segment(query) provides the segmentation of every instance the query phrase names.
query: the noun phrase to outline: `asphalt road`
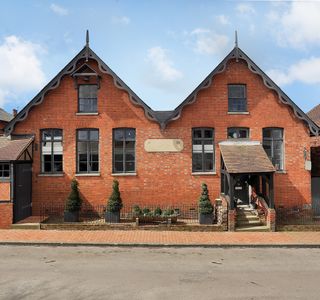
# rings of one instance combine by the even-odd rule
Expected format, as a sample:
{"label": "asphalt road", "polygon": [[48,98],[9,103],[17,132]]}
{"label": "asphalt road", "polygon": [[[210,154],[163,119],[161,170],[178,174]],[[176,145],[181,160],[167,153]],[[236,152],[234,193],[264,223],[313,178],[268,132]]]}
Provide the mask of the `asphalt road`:
{"label": "asphalt road", "polygon": [[192,248],[177,249],[167,248],[123,248],[65,247],[0,246],[0,299],[124,299],[128,300],[141,299],[194,299],[198,300],[207,299],[320,299],[320,249],[281,249],[277,248],[259,249],[248,248],[234,249],[214,249]]}

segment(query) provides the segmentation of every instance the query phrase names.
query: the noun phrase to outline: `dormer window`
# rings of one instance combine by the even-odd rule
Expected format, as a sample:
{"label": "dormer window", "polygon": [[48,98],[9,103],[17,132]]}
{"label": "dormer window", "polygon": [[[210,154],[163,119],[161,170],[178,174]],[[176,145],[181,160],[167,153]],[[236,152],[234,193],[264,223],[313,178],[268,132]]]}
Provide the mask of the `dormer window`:
{"label": "dormer window", "polygon": [[81,113],[96,113],[97,111],[97,94],[98,86],[92,84],[88,85],[82,84],[83,85],[79,85],[78,96],[78,112]]}
{"label": "dormer window", "polygon": [[246,89],[246,85],[242,84],[229,84],[228,87],[228,112],[247,112],[247,102]]}

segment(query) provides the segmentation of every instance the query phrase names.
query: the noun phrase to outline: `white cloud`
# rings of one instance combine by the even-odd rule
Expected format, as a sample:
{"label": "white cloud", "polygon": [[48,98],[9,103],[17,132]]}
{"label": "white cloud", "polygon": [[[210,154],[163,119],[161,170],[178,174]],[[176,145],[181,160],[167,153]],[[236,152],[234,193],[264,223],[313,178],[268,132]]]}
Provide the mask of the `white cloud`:
{"label": "white cloud", "polygon": [[147,60],[151,65],[152,68],[155,73],[154,75],[160,79],[161,80],[167,82],[172,82],[177,80],[183,77],[183,74],[173,66],[173,62],[169,59],[167,50],[162,48],[162,47],[157,46],[157,47],[150,48],[148,51]]}
{"label": "white cloud", "polygon": [[54,3],[53,3],[50,5],[50,9],[56,14],[60,16],[65,16],[69,14],[68,10],[64,7],[61,6]]}
{"label": "white cloud", "polygon": [[269,20],[276,29],[274,33],[278,39],[278,43],[283,46],[290,46],[303,49],[311,45],[320,45],[320,6],[320,2],[308,2],[292,1],[279,12],[271,11],[267,16]]}
{"label": "white cloud", "polygon": [[280,85],[287,85],[293,83],[294,81],[298,81],[307,84],[320,84],[320,57],[312,57],[308,59],[304,59],[293,65],[289,67],[287,71],[280,70],[276,69],[270,69],[267,73],[274,82]]}
{"label": "white cloud", "polygon": [[112,18],[112,22],[115,24],[128,25],[131,21],[129,17],[125,16],[113,16]]}
{"label": "white cloud", "polygon": [[231,24],[228,17],[222,14],[223,15],[220,15],[216,16],[216,18],[221,25],[227,25]]}
{"label": "white cloud", "polygon": [[203,28],[198,28],[193,30],[190,34],[190,35],[193,40],[194,50],[199,53],[202,54],[214,55],[217,54],[224,53],[226,49],[227,44],[228,46],[229,39],[228,37],[224,35],[218,34],[211,30]]}
{"label": "white cloud", "polygon": [[39,55],[44,52],[43,48],[40,45],[29,42],[15,36],[8,36],[0,46],[1,67],[0,70],[0,105],[2,106],[9,101],[8,97],[13,98],[20,94],[42,88],[45,82],[45,76],[42,70]]}
{"label": "white cloud", "polygon": [[251,5],[247,3],[241,3],[236,6],[236,10],[239,14],[244,15],[255,14],[255,10],[252,5]]}

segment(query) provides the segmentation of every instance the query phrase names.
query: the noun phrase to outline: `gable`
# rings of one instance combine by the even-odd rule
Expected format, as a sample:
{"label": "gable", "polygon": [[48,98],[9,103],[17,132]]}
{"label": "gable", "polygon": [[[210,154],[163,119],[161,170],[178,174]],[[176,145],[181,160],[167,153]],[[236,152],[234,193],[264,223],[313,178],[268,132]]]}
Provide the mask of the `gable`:
{"label": "gable", "polygon": [[91,49],[88,44],[54,77],[22,110],[21,110],[14,119],[13,119],[5,126],[4,131],[6,135],[10,135],[13,131],[17,123],[23,121],[27,118],[30,111],[32,107],[40,105],[44,100],[46,94],[50,91],[55,89],[59,87],[63,77],[68,76],[80,75],[84,72],[89,72],[90,76],[97,72],[88,65],[84,64],[77,68],[79,60],[84,60],[84,58],[87,63],[90,60],[94,60],[97,64],[100,72],[106,74],[111,75],[114,84],[118,89],[126,91],[128,93],[131,103],[142,108],[147,119],[157,122],[158,121],[153,110],[136,95],[119,77],[119,76],[112,71]]}

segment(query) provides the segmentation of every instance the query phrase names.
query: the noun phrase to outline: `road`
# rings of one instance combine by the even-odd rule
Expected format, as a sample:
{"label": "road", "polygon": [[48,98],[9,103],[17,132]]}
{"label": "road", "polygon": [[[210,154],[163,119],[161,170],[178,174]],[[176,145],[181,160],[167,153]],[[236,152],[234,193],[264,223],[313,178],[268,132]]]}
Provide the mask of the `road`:
{"label": "road", "polygon": [[289,249],[269,248],[265,249],[243,248],[220,248],[216,249],[200,248],[113,248],[85,247],[46,247],[18,246],[0,246],[0,299],[134,299],[169,299],[182,300],[195,299],[199,300],[206,299],[320,299],[320,249]]}

